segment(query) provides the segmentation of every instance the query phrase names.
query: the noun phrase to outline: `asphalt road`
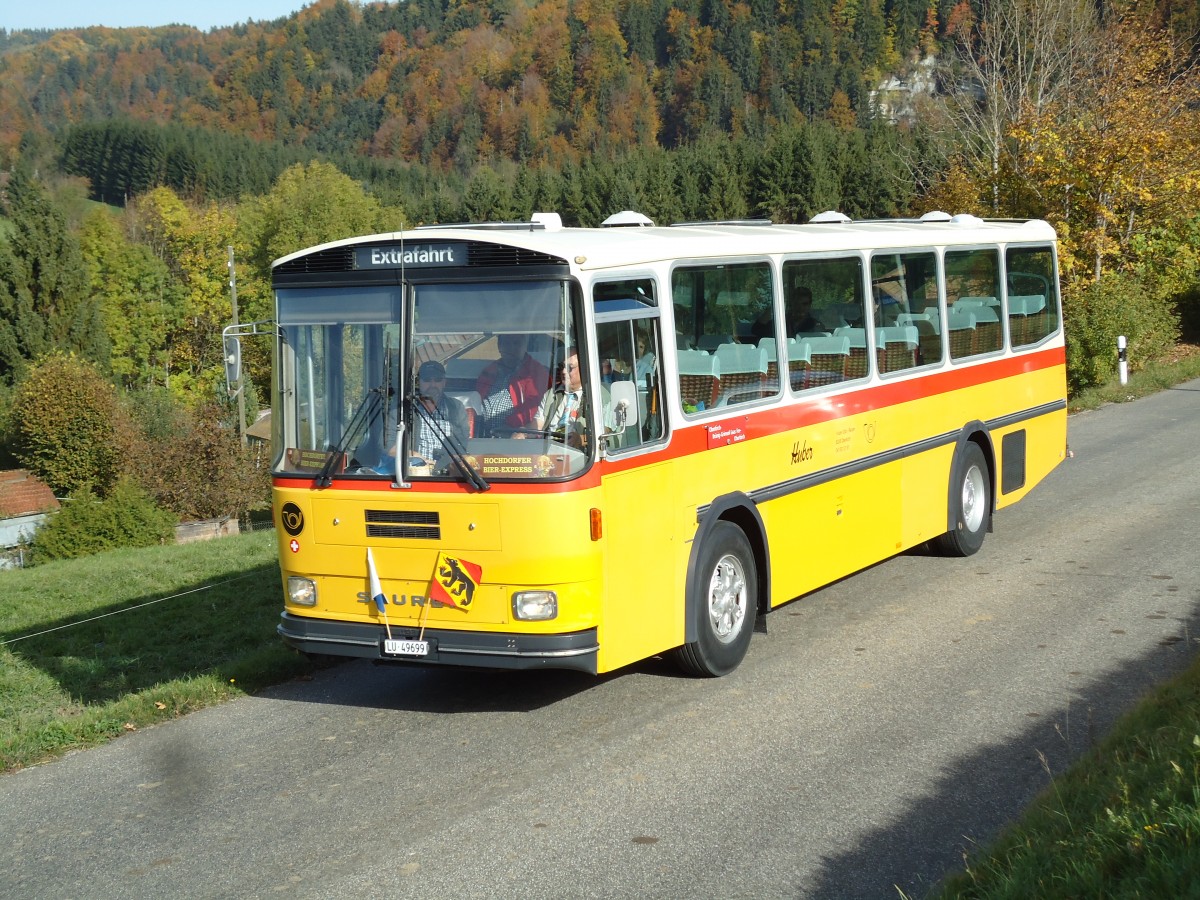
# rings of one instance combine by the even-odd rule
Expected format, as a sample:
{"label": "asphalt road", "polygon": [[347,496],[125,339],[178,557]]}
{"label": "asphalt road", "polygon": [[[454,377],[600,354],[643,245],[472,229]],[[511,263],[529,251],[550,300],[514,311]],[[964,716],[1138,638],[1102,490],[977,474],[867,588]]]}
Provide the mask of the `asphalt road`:
{"label": "asphalt road", "polygon": [[1020,505],[1000,513],[981,553],[964,561],[912,554],[890,560],[772,613],[741,668],[722,680],[691,680],[657,660],[600,680],[572,673],[498,673],[382,668],[356,662],[0,779],[0,897],[24,898],[190,897],[889,898],[922,896],[976,844],[988,840],[1148,687],[1186,664],[1200,634],[1200,482],[1194,452],[1200,441],[1199,380],[1150,398],[1071,417],[1070,442],[1074,455]]}

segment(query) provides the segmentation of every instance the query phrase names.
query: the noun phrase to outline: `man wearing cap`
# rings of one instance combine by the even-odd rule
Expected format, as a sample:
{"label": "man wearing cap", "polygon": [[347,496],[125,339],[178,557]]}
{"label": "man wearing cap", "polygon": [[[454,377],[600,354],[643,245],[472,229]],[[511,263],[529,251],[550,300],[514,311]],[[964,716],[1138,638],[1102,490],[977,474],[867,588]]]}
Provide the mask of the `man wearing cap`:
{"label": "man wearing cap", "polygon": [[[465,448],[468,435],[468,416],[465,406],[458,400],[445,394],[446,372],[443,365],[436,361],[426,361],[419,366],[412,421],[412,454],[422,459],[424,465],[435,465],[446,453],[442,436],[457,442],[458,448]],[[395,455],[394,445],[390,450],[390,455]]]}

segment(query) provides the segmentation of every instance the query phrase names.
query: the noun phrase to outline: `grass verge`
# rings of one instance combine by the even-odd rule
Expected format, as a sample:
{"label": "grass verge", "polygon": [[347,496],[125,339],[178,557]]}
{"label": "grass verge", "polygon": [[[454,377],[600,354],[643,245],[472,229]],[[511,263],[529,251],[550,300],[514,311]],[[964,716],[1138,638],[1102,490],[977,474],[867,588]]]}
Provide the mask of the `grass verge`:
{"label": "grass verge", "polygon": [[942,898],[1053,898],[1110,897],[1179,898],[1200,896],[1200,696],[1200,660],[1185,673],[1161,687],[1118,723],[1111,735],[1057,779],[993,845],[968,861],[965,870],[948,879],[935,896]]}
{"label": "grass verge", "polygon": [[1171,358],[1165,361],[1153,363],[1138,371],[1130,374],[1125,385],[1115,381],[1105,385],[1087,389],[1070,398],[1069,409],[1073,412],[1095,409],[1108,403],[1128,402],[1200,377],[1200,345],[1180,344]]}
{"label": "grass verge", "polygon": [[0,574],[0,771],[24,767],[281,681],[310,669],[308,660],[284,647],[274,631],[282,601],[274,533],[262,532],[187,545],[117,551]]}
{"label": "grass verge", "polygon": [[[995,842],[974,855],[931,896],[944,900],[951,898],[999,898],[1156,897],[1200,897],[1200,702],[1200,659],[1188,670],[1150,695],[1123,719],[1102,743],[1056,779]],[[1071,412],[1095,408],[1107,403],[1130,401],[1200,377],[1200,347],[1184,345],[1174,359],[1131,374],[1126,385],[1115,383],[1081,393],[1070,401]]]}

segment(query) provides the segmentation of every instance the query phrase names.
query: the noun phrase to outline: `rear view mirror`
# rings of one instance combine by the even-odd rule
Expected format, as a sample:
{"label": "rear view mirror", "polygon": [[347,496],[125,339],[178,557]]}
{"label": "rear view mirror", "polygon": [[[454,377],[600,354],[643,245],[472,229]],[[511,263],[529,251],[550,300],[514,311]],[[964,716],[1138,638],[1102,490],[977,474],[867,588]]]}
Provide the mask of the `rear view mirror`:
{"label": "rear view mirror", "polygon": [[241,376],[241,363],[240,340],[238,336],[226,333],[223,338],[225,375],[226,374],[228,392],[233,393],[236,389]]}

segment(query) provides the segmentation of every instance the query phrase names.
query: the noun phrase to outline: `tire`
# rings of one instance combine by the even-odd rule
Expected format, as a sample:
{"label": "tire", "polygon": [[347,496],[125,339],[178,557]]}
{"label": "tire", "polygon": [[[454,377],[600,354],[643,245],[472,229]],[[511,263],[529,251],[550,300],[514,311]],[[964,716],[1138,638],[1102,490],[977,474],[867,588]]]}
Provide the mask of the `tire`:
{"label": "tire", "polygon": [[743,531],[732,523],[723,521],[714,526],[699,555],[698,590],[700,594],[690,606],[698,617],[698,639],[676,650],[676,661],[687,674],[705,677],[722,676],[734,670],[746,655],[754,629],[758,600],[758,579],[753,551]]}
{"label": "tire", "polygon": [[950,489],[949,504],[955,527],[933,541],[934,548],[941,555],[951,557],[966,557],[975,554],[982,546],[990,523],[991,507],[991,484],[989,467],[983,452],[975,442],[966,442],[955,459]]}

